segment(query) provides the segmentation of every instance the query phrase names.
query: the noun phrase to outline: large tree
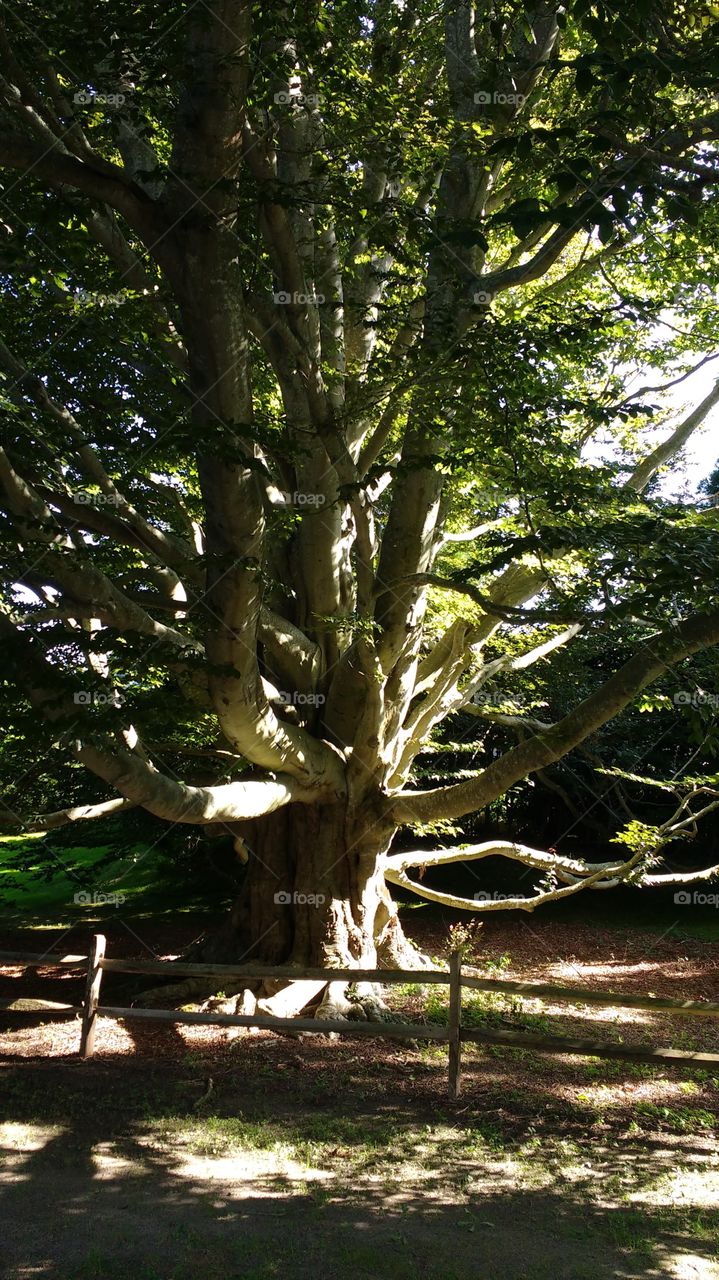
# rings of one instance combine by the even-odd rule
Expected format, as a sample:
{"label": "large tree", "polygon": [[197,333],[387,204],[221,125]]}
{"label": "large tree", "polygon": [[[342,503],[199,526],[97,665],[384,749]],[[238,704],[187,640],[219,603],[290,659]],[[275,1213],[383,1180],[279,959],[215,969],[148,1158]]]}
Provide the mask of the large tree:
{"label": "large tree", "polygon": [[[45,818],[11,812],[29,828],[139,805],[171,823],[210,824],[232,832],[247,876],[222,944],[226,956],[371,965],[409,957],[388,882],[469,907],[411,878],[411,866],[503,852],[548,876],[536,902],[627,878],[658,880],[647,843],[602,866],[510,844],[390,854],[399,827],[442,831],[578,746],[675,664],[719,642],[715,513],[709,504],[663,499],[654,482],[719,400],[718,382],[697,407],[672,423],[663,391],[718,346],[711,289],[718,216],[710,197],[719,172],[716,26],[704,5],[647,0],[628,9],[599,3],[354,2],[254,5],[241,0],[87,5],[2,5],[0,102],[3,228],[2,454],[5,675],[20,691],[16,719],[33,733],[34,751],[62,751],[97,779],[96,802]],[[636,648],[554,725],[533,719],[519,742],[469,777],[420,789],[412,765],[435,729],[510,674],[561,651],[583,628],[602,632],[611,658],[627,618]]]}

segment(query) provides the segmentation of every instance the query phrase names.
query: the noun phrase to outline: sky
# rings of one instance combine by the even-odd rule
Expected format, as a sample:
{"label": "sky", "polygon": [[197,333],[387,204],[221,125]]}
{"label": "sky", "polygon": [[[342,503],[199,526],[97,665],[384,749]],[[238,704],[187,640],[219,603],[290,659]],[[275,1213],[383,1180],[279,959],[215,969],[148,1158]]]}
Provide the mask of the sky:
{"label": "sky", "polygon": [[[699,484],[707,478],[719,462],[719,404],[708,413],[703,424],[693,433],[681,456],[674,460],[669,470],[659,478],[658,492],[666,498],[689,499],[696,497]],[[679,385],[643,398],[661,407],[663,413],[668,409],[671,415],[653,432],[647,430],[643,434],[642,456],[668,438],[685,417],[705,399],[719,377],[719,352],[717,358],[704,365]],[[627,381],[625,393],[629,394],[643,386],[660,386],[662,382],[671,380],[671,374],[663,375],[656,370],[643,369]],[[618,448],[605,438],[601,444],[589,444],[585,455],[607,461],[618,456]],[[698,365],[703,355],[695,354],[694,361]]]}
{"label": "sky", "polygon": [[[682,464],[674,463],[673,469],[660,479],[659,492],[668,498],[679,498],[689,490],[694,494],[719,461],[719,403],[706,416],[704,423],[697,429],[684,449]],[[673,410],[672,418],[656,431],[655,443],[665,440],[679,424],[709,393],[719,375],[719,356],[703,366],[683,382],[653,398]],[[636,379],[637,388],[642,379],[658,386],[662,378],[653,370],[650,379],[643,375]],[[702,357],[697,355],[696,360],[698,365]]]}
{"label": "sky", "polygon": [[[703,426],[694,433],[685,450],[685,463],[664,478],[659,487],[665,496],[679,496],[685,484],[695,491],[699,483],[706,478],[719,461],[719,406],[715,406],[708,415]],[[666,401],[677,409],[674,426],[708,395],[719,375],[719,359],[704,366],[684,382],[665,393]],[[661,434],[664,439],[670,432],[665,425]]]}

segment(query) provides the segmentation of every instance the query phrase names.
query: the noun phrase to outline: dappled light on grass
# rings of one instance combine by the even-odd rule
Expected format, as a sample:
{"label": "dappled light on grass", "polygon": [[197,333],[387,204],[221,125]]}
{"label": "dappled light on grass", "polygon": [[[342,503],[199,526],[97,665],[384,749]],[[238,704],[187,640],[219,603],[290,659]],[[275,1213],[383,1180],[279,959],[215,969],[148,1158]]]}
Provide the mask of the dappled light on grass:
{"label": "dappled light on grass", "polygon": [[701,1208],[716,1210],[719,1205],[719,1161],[711,1168],[689,1155],[681,1164],[658,1175],[655,1181],[648,1183],[645,1187],[629,1192],[628,1199],[633,1203],[661,1204],[665,1203],[689,1205]]}
{"label": "dappled light on grass", "polygon": [[628,1104],[635,1106],[647,1103],[657,1107],[663,1106],[685,1108],[688,1097],[700,1092],[699,1086],[683,1080],[670,1080],[659,1075],[656,1069],[652,1069],[652,1077],[647,1079],[630,1079],[598,1082],[593,1080],[557,1086],[556,1092],[573,1104],[585,1105],[599,1116],[604,1116],[608,1108],[626,1108]]}
{"label": "dappled light on grass", "polygon": [[6,1152],[28,1152],[41,1150],[50,1140],[58,1135],[62,1130],[56,1126],[50,1129],[37,1125],[10,1121],[0,1121],[0,1148]]}
{"label": "dappled light on grass", "polygon": [[248,1153],[240,1150],[228,1156],[215,1156],[189,1152],[176,1155],[172,1168],[173,1176],[223,1184],[223,1186],[246,1179],[251,1185],[244,1194],[255,1195],[262,1194],[263,1181],[269,1178],[275,1179],[279,1176],[287,1182],[287,1193],[292,1192],[292,1183],[309,1183],[332,1180],[334,1176],[331,1171],[313,1167],[294,1158],[291,1153],[291,1147],[278,1145],[278,1149],[268,1152],[252,1151]]}
{"label": "dappled light on grass", "polygon": [[567,1001],[554,1003],[548,1000],[542,1004],[542,1011],[548,1016],[584,1020],[589,1023],[622,1024],[629,1027],[643,1025],[650,1028],[658,1021],[653,1014],[640,1009],[629,1009],[612,1006],[603,1007],[582,1005],[579,999],[575,1004]]}
{"label": "dappled light on grass", "polygon": [[[381,1275],[389,1280],[465,1280],[478,1275],[606,1280],[618,1276],[714,1277],[711,1202],[718,1175],[716,1153],[691,1145],[612,1143],[543,1135],[508,1142],[490,1131],[479,1112],[467,1108],[451,1116],[399,1105],[358,1109],[356,1092],[325,1094],[325,1107],[314,1111],[304,1094],[274,1104],[257,1082],[238,1098],[236,1088],[224,1092],[218,1106],[239,1113],[191,1115],[192,1108],[155,1122],[145,1112],[155,1089],[95,1067],[83,1078],[71,1072],[56,1092],[38,1091],[36,1105],[46,1122],[5,1128],[22,1149],[22,1179],[0,1184],[0,1204],[5,1260],[13,1277],[52,1276],[54,1280],[123,1280],[134,1273],[156,1280],[189,1280],[194,1274],[218,1280],[230,1274],[288,1278]],[[681,1197],[679,1173],[691,1168],[690,1194]],[[61,1126],[50,1123],[56,1107],[68,1109],[69,1121]],[[103,1084],[95,1106],[87,1083]],[[511,1239],[514,1271],[507,1270],[507,1241]],[[166,1100],[171,1080],[159,1085]]]}
{"label": "dappled light on grass", "polygon": [[[543,972],[548,976],[555,977],[565,982],[571,979],[594,978],[604,978],[610,981],[620,977],[638,977],[643,975],[662,974],[665,967],[665,961],[644,959],[630,962],[611,959],[590,962],[573,959],[548,965]],[[689,971],[706,976],[706,966],[694,964]],[[617,981],[613,981],[611,989],[615,989]]]}
{"label": "dappled light on grass", "polygon": [[[155,921],[164,915],[188,916],[219,909],[227,897],[226,885],[212,883],[192,892],[181,884],[168,884],[163,874],[162,859],[158,847],[143,841],[130,841],[116,849],[111,845],[81,844],[53,851],[51,833],[47,850],[37,843],[45,838],[38,834],[20,836],[0,836],[0,872],[2,892],[0,925],[45,931],[52,928],[62,931],[69,928],[110,931],[125,919]],[[119,905],[93,903],[91,894],[81,895],[85,885],[90,884],[108,894],[119,893],[121,900]]]}
{"label": "dappled light on grass", "polygon": [[115,1151],[112,1141],[96,1143],[91,1152],[91,1158],[95,1177],[99,1179],[129,1178],[137,1170],[133,1161]]}
{"label": "dappled light on grass", "polygon": [[0,1120],[0,1197],[5,1186],[17,1186],[30,1180],[29,1161],[31,1157],[38,1157],[48,1145],[59,1138],[65,1130],[59,1125],[51,1126]]}
{"label": "dappled light on grass", "polygon": [[715,1280],[719,1273],[716,1264],[707,1259],[695,1254],[687,1254],[683,1255],[676,1255],[670,1259],[670,1265],[673,1269],[671,1273],[673,1280]]}
{"label": "dappled light on grass", "polygon": [[[713,1225],[719,1167],[715,1141],[718,1082],[707,1072],[466,1046],[463,1095],[454,1104],[446,1098],[446,1047],[291,1038],[264,1032],[230,1039],[222,1027],[100,1021],[95,1060],[78,1061],[79,1021],[47,1021],[33,1028],[18,1020],[0,1036],[0,1083],[8,1128],[7,1177],[0,1187],[6,1257],[22,1259],[21,1280],[124,1280],[135,1273],[156,1280],[225,1280],[228,1274],[301,1280],[307,1275],[378,1275],[378,1257],[387,1280],[464,1280],[475,1275],[606,1280],[625,1275],[715,1280]],[[538,981],[541,966],[577,952],[577,935],[534,923],[532,933],[504,931],[480,959],[487,970],[511,975]],[[636,1036],[662,1041],[717,1035],[709,1020],[622,1023],[616,1031],[603,1009],[557,1005],[557,1032],[597,1029],[595,1039]],[[555,1025],[542,1001],[516,1003],[474,992],[466,1016]],[[692,997],[709,994],[705,985],[685,981],[681,946],[668,944],[650,984]],[[432,994],[441,1018],[441,992],[422,993],[421,981],[398,998],[420,1010]],[[113,954],[141,954],[137,938],[115,936]],[[162,936],[162,953],[175,955],[186,942],[177,934]],[[49,976],[30,975],[40,995],[53,984]],[[42,1213],[47,1234],[33,1234],[33,1216]],[[606,977],[588,976],[587,988],[608,986]],[[81,953],[84,944],[74,936],[61,945]],[[647,940],[624,937],[638,952]],[[509,1238],[514,1272],[506,1270]],[[627,974],[615,987],[631,988]]]}

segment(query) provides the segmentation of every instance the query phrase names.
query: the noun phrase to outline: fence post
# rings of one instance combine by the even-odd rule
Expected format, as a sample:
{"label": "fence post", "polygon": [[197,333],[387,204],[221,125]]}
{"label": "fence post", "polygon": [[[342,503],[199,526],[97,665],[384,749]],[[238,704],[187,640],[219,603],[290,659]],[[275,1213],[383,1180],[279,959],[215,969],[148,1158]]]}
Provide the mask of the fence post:
{"label": "fence post", "polygon": [[451,952],[450,961],[449,1008],[448,1025],[449,1055],[449,1096],[456,1099],[459,1095],[461,1080],[461,1003],[462,999],[461,984],[461,973],[462,957],[459,949]]}
{"label": "fence post", "polygon": [[81,1058],[88,1058],[93,1056],[96,1027],[96,1011],[99,1001],[99,996],[102,974],[101,962],[104,956],[106,944],[105,935],[93,935],[92,949],[89,956],[84,1004],[83,1009],[80,1054]]}

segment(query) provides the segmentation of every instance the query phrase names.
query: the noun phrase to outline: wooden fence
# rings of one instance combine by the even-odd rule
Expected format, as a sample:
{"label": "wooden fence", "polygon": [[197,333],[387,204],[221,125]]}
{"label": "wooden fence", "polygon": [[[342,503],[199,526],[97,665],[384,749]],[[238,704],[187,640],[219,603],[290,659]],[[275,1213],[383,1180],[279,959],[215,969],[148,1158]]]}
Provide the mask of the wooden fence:
{"label": "wooden fence", "polygon": [[[462,1045],[472,1043],[528,1049],[555,1054],[570,1054],[642,1062],[686,1064],[697,1066],[719,1066],[719,1053],[692,1052],[653,1046],[635,1046],[489,1027],[465,1027],[462,1023],[462,994],[465,989],[519,996],[524,999],[545,998],[578,1004],[637,1009],[652,1013],[696,1017],[719,1017],[719,1004],[700,1001],[687,1001],[488,978],[463,970],[461,952],[452,952],[448,970],[375,970],[307,968],[299,969],[253,964],[244,967],[163,961],[136,961],[105,958],[105,936],[95,935],[90,956],[64,959],[0,952],[0,964],[20,964],[27,967],[60,966],[86,972],[86,986],[82,1012],[80,1053],[83,1058],[93,1057],[98,1017],[127,1020],[150,1020],[177,1023],[222,1025],[319,1034],[337,1033],[344,1036],[437,1041],[448,1045],[448,1083],[450,1096],[456,1098],[460,1090]],[[247,982],[271,978],[285,980],[319,980],[329,982],[369,982],[383,984],[445,985],[449,987],[448,1019],[445,1025],[285,1018],[259,1014],[245,1015],[109,1006],[100,1004],[102,977],[105,972],[164,977],[205,977]]]}

